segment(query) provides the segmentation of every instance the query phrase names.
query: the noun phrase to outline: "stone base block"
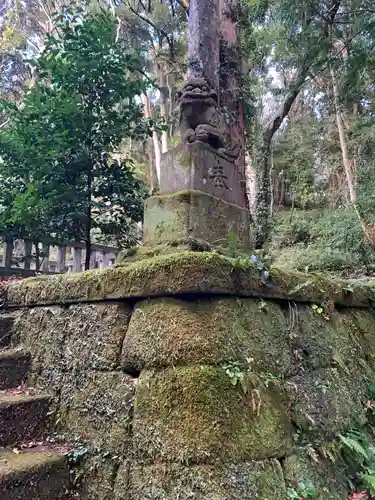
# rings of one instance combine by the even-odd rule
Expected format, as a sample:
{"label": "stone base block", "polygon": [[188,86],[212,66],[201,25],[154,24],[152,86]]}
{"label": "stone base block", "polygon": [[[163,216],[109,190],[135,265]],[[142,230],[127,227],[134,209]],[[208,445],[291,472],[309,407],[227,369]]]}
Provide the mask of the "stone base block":
{"label": "stone base block", "polygon": [[[230,499],[253,500],[284,500],[287,496],[280,463],[276,460],[270,460],[261,462],[228,463],[224,464],[186,466],[182,464],[170,464],[158,463],[150,466],[138,465],[133,466],[130,471],[130,483],[126,488],[126,492],[130,491],[130,498],[135,499],[164,500],[177,499],[202,499],[209,500]],[[115,498],[122,500],[129,497],[124,495]]]}
{"label": "stone base block", "polygon": [[224,154],[214,149],[210,145],[196,140],[193,144],[180,144],[170,150],[162,156],[161,174],[160,181],[160,194],[170,194],[182,190],[197,190],[221,199],[229,203],[245,208],[247,208],[247,204],[245,195],[246,189],[244,179],[239,170],[235,165],[233,160],[231,160]]}
{"label": "stone base block", "polygon": [[250,220],[248,210],[221,200],[213,196],[194,190],[186,190],[174,194],[154,196],[148,199],[145,206],[144,237],[145,246],[152,247],[163,244],[179,243],[190,238],[207,242],[211,246],[226,246],[229,239],[234,239],[238,248],[249,250],[251,245],[250,232]]}
{"label": "stone base block", "polygon": [[202,366],[197,365],[188,367],[176,367],[157,372],[143,370],[138,380],[135,398],[133,424],[133,448],[136,459],[144,462],[167,461],[181,462],[186,464],[214,462],[218,460],[233,460],[234,462],[281,457],[286,454],[292,445],[292,430],[277,388],[266,387],[260,383],[248,381],[246,393],[239,383],[234,386],[224,367]]}

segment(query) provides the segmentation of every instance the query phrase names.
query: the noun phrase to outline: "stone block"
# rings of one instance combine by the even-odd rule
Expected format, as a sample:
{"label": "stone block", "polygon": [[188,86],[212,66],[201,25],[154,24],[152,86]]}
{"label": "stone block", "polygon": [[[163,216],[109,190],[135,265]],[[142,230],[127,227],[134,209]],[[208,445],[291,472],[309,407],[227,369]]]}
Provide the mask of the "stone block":
{"label": "stone block", "polygon": [[305,369],[313,370],[330,366],[341,366],[342,368],[356,361],[354,353],[358,353],[358,344],[353,339],[350,326],[342,313],[335,310],[330,314],[328,319],[324,318],[322,314],[318,314],[310,305],[301,305],[292,310],[293,318],[289,314],[289,325],[291,329],[292,342],[296,356],[297,363]]}
{"label": "stone block", "polygon": [[129,452],[129,433],[131,425],[131,418],[135,380],[131,377],[120,372],[79,372],[75,374],[66,374],[62,382],[60,402],[60,419],[66,434],[71,437],[78,435],[83,442],[88,442],[91,447],[112,453],[114,455],[121,456]]}
{"label": "stone block", "polygon": [[68,322],[68,317],[65,309],[60,306],[51,306],[23,310],[20,315],[14,326],[17,337],[19,341],[26,349],[30,351],[32,359],[32,369],[30,374],[33,379],[37,378],[42,372],[50,372],[52,377],[54,373],[62,372],[64,368],[64,346],[66,329]]}
{"label": "stone block", "polygon": [[184,190],[197,190],[216,197],[240,207],[247,208],[245,194],[246,190],[241,176],[233,161],[231,161],[224,155],[219,153],[207,144],[197,141],[191,144],[182,144],[170,149],[167,153],[163,154],[162,159],[160,183],[160,190],[161,194],[169,194]]}
{"label": "stone block", "polygon": [[257,299],[211,298],[196,300],[183,300],[171,298],[162,298],[138,302],[135,306],[124,343],[122,354],[122,365],[125,371],[139,371],[143,368],[198,364],[215,364],[233,360],[242,361],[246,366],[247,358],[251,359],[251,369],[256,372],[262,371],[278,375],[290,373],[292,362],[292,352],[289,346],[289,336],[284,315],[279,305],[269,301],[266,308],[261,308]]}
{"label": "stone block", "polygon": [[297,427],[310,434],[331,439],[337,434],[350,426],[355,421],[357,426],[366,424],[365,411],[368,395],[366,383],[359,372],[345,372],[338,368],[322,368],[293,377],[286,385],[289,396],[292,419]]}
{"label": "stone block", "polygon": [[207,242],[213,246],[226,245],[230,234],[235,235],[237,247],[247,251],[251,247],[250,236],[250,226],[249,211],[244,208],[234,205],[199,191],[187,190],[172,194],[149,197],[145,205],[144,232],[144,242],[146,246],[154,246],[162,244],[178,243],[182,241],[186,241],[189,237]]}
{"label": "stone block", "polygon": [[65,332],[64,361],[65,369],[69,371],[74,370],[113,370],[119,366],[121,348],[127,329],[130,318],[131,308],[126,302],[121,303],[81,304],[70,306],[67,312],[69,319],[67,323]]}
{"label": "stone block", "polygon": [[83,465],[83,483],[79,498],[82,500],[114,500],[114,495],[113,490],[116,473],[118,466],[117,460],[107,456],[105,457],[99,454],[90,457]]}
{"label": "stone block", "polygon": [[213,500],[224,499],[261,500],[284,500],[287,496],[280,463],[276,460],[269,460],[262,462],[229,463],[212,465],[206,464],[188,466],[181,464],[171,464],[159,463],[148,466],[133,464],[130,470],[130,480],[128,488],[123,490],[123,496],[117,496],[116,500],[140,499],[151,500],[189,499]]}
{"label": "stone block", "polygon": [[283,472],[286,485],[301,494],[300,488],[300,484],[307,484],[308,482],[313,485],[316,491],[316,498],[319,500],[340,500],[348,498],[350,491],[349,485],[347,479],[347,472],[340,461],[334,462],[324,459],[311,446],[308,448],[297,448],[292,455],[286,457],[283,462]]}
{"label": "stone block", "polygon": [[258,460],[285,455],[291,444],[291,428],[277,390],[249,383],[246,394],[240,384],[234,387],[224,368],[204,365],[170,368],[160,372],[143,371],[137,383],[133,422],[133,444],[136,458],[146,461],[171,461],[187,463],[205,463],[219,459],[240,461],[247,460]]}

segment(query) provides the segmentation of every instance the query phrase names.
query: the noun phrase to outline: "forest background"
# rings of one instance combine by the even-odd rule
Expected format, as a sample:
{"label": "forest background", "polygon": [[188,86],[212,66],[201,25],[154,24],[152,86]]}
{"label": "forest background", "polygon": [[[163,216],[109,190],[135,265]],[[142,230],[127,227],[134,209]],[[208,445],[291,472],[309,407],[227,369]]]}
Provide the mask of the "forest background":
{"label": "forest background", "polygon": [[[5,0],[0,8],[0,97],[2,101],[0,120],[0,232],[20,237],[27,233],[37,239],[47,234],[84,239],[88,245],[97,239],[127,247],[138,239],[144,197],[157,191],[161,155],[179,141],[177,94],[187,72],[187,30],[188,2],[184,0],[103,0],[72,4],[59,0]],[[220,62],[226,75],[243,121],[245,140],[243,155],[248,197],[257,249],[278,266],[306,271],[322,271],[342,276],[361,277],[375,274],[375,122],[374,107],[375,77],[375,8],[371,0],[320,1],[316,0],[221,0],[223,19],[220,29],[224,48],[228,35],[236,50]],[[97,79],[81,79],[95,59]],[[67,71],[73,62],[77,71]],[[78,106],[72,95],[80,96]]]}

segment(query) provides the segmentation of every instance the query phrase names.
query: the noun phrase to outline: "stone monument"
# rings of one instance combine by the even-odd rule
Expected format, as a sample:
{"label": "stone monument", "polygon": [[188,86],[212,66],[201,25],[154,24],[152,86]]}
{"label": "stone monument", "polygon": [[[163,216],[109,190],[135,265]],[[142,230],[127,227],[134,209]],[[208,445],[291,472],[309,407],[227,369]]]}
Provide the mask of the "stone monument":
{"label": "stone monument", "polygon": [[145,209],[144,242],[146,247],[154,247],[158,245],[171,245],[190,248],[189,242],[198,240],[208,247],[224,246],[230,233],[235,236],[238,247],[248,251],[250,247],[249,211],[247,206],[244,181],[235,165],[239,152],[232,143],[230,135],[220,112],[219,104],[219,0],[191,0],[189,8],[189,32],[188,55],[189,63],[187,80],[179,93],[181,143],[163,155],[161,167],[160,194],[147,200]]}

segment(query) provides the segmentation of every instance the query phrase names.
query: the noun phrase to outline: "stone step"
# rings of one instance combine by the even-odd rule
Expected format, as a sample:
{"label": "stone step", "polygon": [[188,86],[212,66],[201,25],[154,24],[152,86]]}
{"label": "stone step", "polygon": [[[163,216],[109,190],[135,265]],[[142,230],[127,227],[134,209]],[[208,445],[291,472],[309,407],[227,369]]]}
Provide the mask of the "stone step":
{"label": "stone step", "polygon": [[48,415],[50,398],[46,396],[16,395],[0,394],[0,446],[6,446],[15,444],[27,440],[32,440],[41,436],[46,428],[46,424],[48,421]]}
{"label": "stone step", "polygon": [[1,314],[0,317],[0,349],[6,348],[10,345],[12,338],[13,330],[13,326],[15,319],[16,318],[12,315]]}
{"label": "stone step", "polygon": [[0,496],[1,500],[54,500],[58,499],[69,498],[65,493],[69,486],[69,472],[64,455],[51,451],[30,451],[17,454],[7,450],[0,450]]}
{"label": "stone step", "polygon": [[0,390],[15,388],[19,386],[26,381],[31,361],[30,354],[20,349],[10,349],[0,353]]}

